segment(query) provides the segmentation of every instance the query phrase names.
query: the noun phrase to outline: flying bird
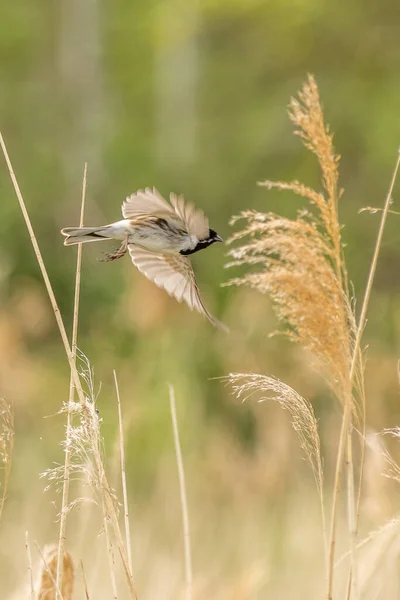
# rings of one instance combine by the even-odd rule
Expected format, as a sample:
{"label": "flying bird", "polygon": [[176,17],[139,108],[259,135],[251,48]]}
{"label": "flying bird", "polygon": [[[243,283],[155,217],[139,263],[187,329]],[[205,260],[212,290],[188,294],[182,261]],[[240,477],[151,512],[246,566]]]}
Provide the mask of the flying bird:
{"label": "flying bird", "polygon": [[212,316],[205,306],[201,298],[189,256],[217,242],[223,242],[222,238],[213,230],[209,228],[209,223],[203,212],[195,208],[193,204],[185,203],[183,196],[170,193],[170,204],[154,189],[147,188],[128,196],[122,205],[122,214],[124,219],[111,224],[99,227],[67,227],[60,231],[66,237],[64,241],[65,246],[109,239],[114,239],[122,241],[120,248],[114,253],[106,253],[103,260],[110,261],[123,257],[128,251],[134,265],[150,280],[180,302],[185,301],[191,310],[196,310],[206,316],[214,326],[226,330],[225,326]]}

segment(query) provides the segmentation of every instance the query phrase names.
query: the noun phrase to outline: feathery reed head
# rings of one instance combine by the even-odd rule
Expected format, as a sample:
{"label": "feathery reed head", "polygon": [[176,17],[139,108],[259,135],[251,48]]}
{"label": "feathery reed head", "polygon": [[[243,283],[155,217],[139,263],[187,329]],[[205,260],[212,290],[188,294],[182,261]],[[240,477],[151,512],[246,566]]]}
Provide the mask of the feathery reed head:
{"label": "feathery reed head", "polygon": [[[57,557],[58,549],[56,545],[46,546],[43,555],[43,562],[40,574],[38,589],[37,600],[56,600],[57,593],[55,584],[57,569]],[[62,570],[62,585],[60,590],[63,600],[72,600],[73,589],[74,585],[74,567],[71,555],[67,552],[64,552]]]}
{"label": "feathery reed head", "polygon": [[246,221],[244,228],[230,237],[229,243],[241,241],[241,245],[230,250],[229,254],[233,259],[227,266],[247,265],[255,269],[232,280],[228,284],[249,286],[269,295],[272,300],[278,317],[284,326],[284,332],[292,339],[312,351],[324,366],[328,381],[336,396],[342,401],[350,395],[349,372],[354,322],[347,291],[347,277],[342,257],[342,248],[337,211],[338,156],[334,153],[331,134],[324,123],[317,87],[313,78],[309,76],[297,98],[292,99],[289,106],[289,116],[295,127],[295,133],[300,136],[305,146],[316,155],[321,169],[323,191],[317,191],[298,182],[265,181],[259,184],[269,189],[290,190],[308,201],[312,208],[299,211],[296,219],[290,219],[274,214],[247,210],[232,219],[231,225],[242,219]]}
{"label": "feathery reed head", "polygon": [[[95,387],[93,370],[87,357],[82,352],[78,351],[80,369],[79,374],[82,380],[85,397],[85,405],[72,401],[64,404],[59,413],[69,413],[74,421],[69,425],[68,442],[62,442],[70,454],[70,466],[71,474],[78,479],[83,479],[84,483],[89,483],[96,499],[80,498],[72,502],[63,509],[67,512],[82,501],[94,501],[101,505],[101,495],[106,494],[109,501],[113,503],[117,512],[119,505],[115,493],[105,477],[102,452],[101,419],[96,408],[97,393]],[[49,482],[46,491],[50,486],[54,486],[59,492],[63,482],[64,472],[64,465],[58,465],[41,473],[41,477],[45,477]]]}
{"label": "feathery reed head", "polygon": [[319,493],[322,497],[323,485],[323,472],[320,448],[320,441],[317,422],[311,403],[282,381],[274,377],[257,374],[249,374],[235,373],[223,378],[230,383],[236,396],[244,401],[255,395],[259,397],[257,401],[261,402],[270,399],[276,401],[285,410],[289,412],[292,425],[298,436],[301,447],[312,469]]}

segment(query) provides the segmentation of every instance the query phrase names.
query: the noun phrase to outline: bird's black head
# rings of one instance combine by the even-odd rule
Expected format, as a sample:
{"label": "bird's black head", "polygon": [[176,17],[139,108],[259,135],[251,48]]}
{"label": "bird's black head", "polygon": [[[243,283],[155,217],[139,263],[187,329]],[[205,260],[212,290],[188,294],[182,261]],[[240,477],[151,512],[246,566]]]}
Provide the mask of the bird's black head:
{"label": "bird's black head", "polygon": [[213,230],[209,228],[209,233],[207,238],[200,240],[197,244],[194,249],[188,250],[180,251],[180,254],[185,255],[192,254],[209,246],[216,242],[223,242],[223,239]]}
{"label": "bird's black head", "polygon": [[211,244],[217,242],[221,242],[225,241],[217,234],[217,232],[211,229],[209,229],[209,235],[208,240],[210,245]]}

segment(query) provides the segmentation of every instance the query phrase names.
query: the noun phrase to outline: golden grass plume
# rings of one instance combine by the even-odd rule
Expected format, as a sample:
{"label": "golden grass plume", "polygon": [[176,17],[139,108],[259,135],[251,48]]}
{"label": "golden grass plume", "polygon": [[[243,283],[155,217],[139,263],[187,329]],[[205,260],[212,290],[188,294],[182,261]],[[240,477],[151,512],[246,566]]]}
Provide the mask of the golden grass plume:
{"label": "golden grass plume", "polygon": [[231,280],[229,284],[249,286],[269,295],[273,302],[278,318],[284,324],[284,331],[288,337],[312,351],[322,365],[336,397],[343,403],[349,396],[351,387],[349,377],[353,341],[356,327],[348,295],[347,275],[343,259],[337,204],[341,194],[338,190],[338,169],[339,157],[335,154],[329,128],[325,126],[317,87],[313,77],[309,76],[297,98],[292,98],[289,107],[289,116],[305,146],[316,155],[321,171],[323,191],[317,191],[297,181],[287,182],[267,180],[258,184],[269,189],[290,190],[305,199],[311,206],[298,212],[297,218],[291,219],[269,212],[263,213],[252,210],[244,211],[230,221],[232,225],[244,219],[245,227],[230,238],[229,243],[241,241],[241,245],[230,250],[229,254],[233,260],[227,266],[244,265],[254,267],[252,271]]}

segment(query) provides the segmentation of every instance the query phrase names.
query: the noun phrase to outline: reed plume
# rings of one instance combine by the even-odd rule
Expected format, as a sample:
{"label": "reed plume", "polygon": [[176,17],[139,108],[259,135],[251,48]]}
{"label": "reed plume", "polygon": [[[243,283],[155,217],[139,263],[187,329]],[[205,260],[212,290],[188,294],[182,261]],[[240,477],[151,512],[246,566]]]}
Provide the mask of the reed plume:
{"label": "reed plume", "polygon": [[322,497],[323,487],[323,471],[317,421],[311,403],[305,399],[292,388],[277,378],[256,374],[247,374],[238,373],[229,375],[225,378],[231,385],[237,397],[243,401],[247,400],[253,396],[257,396],[259,403],[271,399],[279,403],[281,407],[289,413],[292,425],[298,436],[300,445],[311,467],[318,490]]}
{"label": "reed plume", "polygon": [[323,191],[317,191],[297,181],[287,182],[266,180],[258,184],[269,189],[290,190],[307,201],[309,207],[298,211],[297,219],[290,219],[271,213],[262,213],[251,210],[244,211],[230,221],[232,225],[244,220],[244,228],[230,238],[229,243],[241,242],[228,253],[233,260],[226,266],[247,265],[255,269],[232,280],[228,284],[249,286],[270,296],[284,332],[289,338],[310,350],[323,368],[329,384],[338,400],[343,403],[349,399],[351,389],[349,375],[352,353],[352,343],[355,333],[355,322],[347,292],[348,286],[343,255],[337,204],[342,192],[338,190],[338,172],[339,156],[335,154],[329,129],[325,127],[317,86],[310,75],[297,99],[292,99],[289,106],[289,116],[295,127],[295,133],[317,157],[321,172]]}

